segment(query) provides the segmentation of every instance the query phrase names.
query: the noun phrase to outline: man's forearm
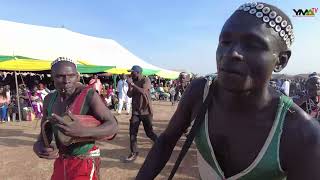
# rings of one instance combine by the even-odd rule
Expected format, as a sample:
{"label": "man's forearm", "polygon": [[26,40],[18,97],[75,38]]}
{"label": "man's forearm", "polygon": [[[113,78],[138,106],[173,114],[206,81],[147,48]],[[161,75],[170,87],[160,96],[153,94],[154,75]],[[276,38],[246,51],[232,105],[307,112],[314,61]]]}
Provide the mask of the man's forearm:
{"label": "man's forearm", "polygon": [[[43,144],[45,144],[50,145],[53,139],[53,135],[54,137],[53,133],[52,126],[50,123],[47,123],[46,127],[45,125],[44,127],[42,123],[44,122],[41,122],[41,126],[42,126],[41,129],[41,131],[38,137],[38,141],[42,143]],[[46,128],[44,129],[42,129],[42,128]],[[43,134],[44,133],[46,134]]]}
{"label": "man's forearm", "polygon": [[97,127],[90,128],[86,128],[86,130],[83,135],[82,137],[86,137],[99,138],[106,136],[112,136],[118,132],[118,126],[115,120],[113,121],[108,121]]}
{"label": "man's forearm", "polygon": [[165,140],[168,139],[162,135],[161,135],[153,146],[145,160],[145,161],[138,173],[136,180],[154,179],[161,171],[166,164],[168,160],[169,160],[172,153],[172,151],[175,145],[173,142],[169,143]]}
{"label": "man's forearm", "polygon": [[146,93],[145,92],[145,89],[144,88],[140,88],[140,87],[134,84],[131,86],[136,89],[136,90],[142,94]]}

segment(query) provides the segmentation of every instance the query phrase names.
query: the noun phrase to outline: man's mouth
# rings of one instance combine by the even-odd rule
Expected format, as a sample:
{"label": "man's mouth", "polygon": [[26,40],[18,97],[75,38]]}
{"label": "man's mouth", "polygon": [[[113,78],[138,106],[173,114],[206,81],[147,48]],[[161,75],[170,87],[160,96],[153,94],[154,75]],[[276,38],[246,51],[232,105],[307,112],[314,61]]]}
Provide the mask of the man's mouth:
{"label": "man's mouth", "polygon": [[69,92],[71,88],[69,87],[64,87],[66,88],[61,88],[61,92],[64,93],[68,92],[68,90]]}
{"label": "man's mouth", "polygon": [[231,69],[220,68],[220,72],[221,71],[225,73],[232,74],[240,76],[244,76],[245,74],[244,73],[237,70]]}

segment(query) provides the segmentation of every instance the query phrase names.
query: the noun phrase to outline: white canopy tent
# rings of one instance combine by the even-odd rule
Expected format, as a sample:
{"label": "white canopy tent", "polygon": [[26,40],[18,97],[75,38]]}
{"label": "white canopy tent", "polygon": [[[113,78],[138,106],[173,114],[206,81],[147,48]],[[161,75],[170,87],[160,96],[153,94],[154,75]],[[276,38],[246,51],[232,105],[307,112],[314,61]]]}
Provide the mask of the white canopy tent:
{"label": "white canopy tent", "polygon": [[123,47],[114,40],[94,37],[85,35],[68,30],[64,28],[57,28],[31,25],[1,20],[0,21],[0,70],[33,71],[49,70],[51,61],[60,56],[66,56],[78,60],[84,72],[110,72],[116,74],[124,73],[134,65],[138,65],[142,67],[146,75],[153,74],[158,74],[165,78],[173,79],[178,77],[179,72],[163,69],[148,63],[142,60]]}
{"label": "white canopy tent", "polygon": [[[81,34],[62,28],[58,28],[39,26],[0,20],[0,70],[17,71],[38,71],[49,70],[51,62],[58,57],[63,56],[78,60],[78,68],[80,72],[92,73],[99,72],[110,72],[116,74],[126,73],[133,65],[138,65],[145,69],[143,73],[147,75],[160,73],[161,77],[173,79],[178,77],[179,72],[172,71],[163,69],[150,64],[142,60],[120,45],[115,40],[94,37]],[[16,91],[18,91],[17,73],[15,73]],[[21,120],[19,97],[18,98],[19,119]]]}

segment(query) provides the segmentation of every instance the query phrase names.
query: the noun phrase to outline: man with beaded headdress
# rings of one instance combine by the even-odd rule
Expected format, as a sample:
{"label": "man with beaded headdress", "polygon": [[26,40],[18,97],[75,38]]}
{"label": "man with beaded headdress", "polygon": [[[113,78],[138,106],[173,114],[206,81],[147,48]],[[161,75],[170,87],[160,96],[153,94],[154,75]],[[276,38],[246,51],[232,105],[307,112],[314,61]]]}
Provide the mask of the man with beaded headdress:
{"label": "man with beaded headdress", "polygon": [[[104,104],[98,94],[93,87],[83,85],[79,82],[80,78],[77,70],[77,66],[75,61],[69,58],[63,57],[59,57],[51,64],[51,75],[53,79],[56,90],[45,97],[44,102],[44,111],[41,123],[41,132],[37,140],[34,145],[33,150],[38,157],[46,159],[55,159],[54,165],[54,169],[51,180],[61,180],[65,179],[72,180],[77,180],[86,179],[95,180],[99,179],[100,152],[99,148],[95,145],[95,140],[108,136],[114,135],[117,131],[117,123],[113,115]],[[87,125],[90,121],[90,117],[94,117],[94,122],[100,122],[89,127]],[[57,150],[51,144],[54,136]]]}
{"label": "man with beaded headdress", "polygon": [[294,98],[295,103],[297,104],[304,110],[313,117],[317,119],[319,119],[320,117],[320,76],[316,74],[318,73],[313,73],[311,74],[310,74],[306,82],[306,93],[301,96]]}
{"label": "man with beaded headdress", "polygon": [[278,8],[270,4],[253,2],[245,4],[235,11],[225,23],[220,34],[218,47],[216,52],[217,74],[212,81],[205,78],[193,80],[186,90],[169,124],[153,146],[139,172],[136,180],[153,179],[158,175],[167,162],[177,142],[186,129],[192,126],[181,154],[169,178],[172,178],[184,154],[194,139],[198,152],[198,167],[201,179],[227,180],[251,180],[255,179],[264,180],[278,180],[287,178],[289,180],[309,180],[320,179],[320,172],[318,168],[320,164],[320,125],[315,121],[289,98],[270,87],[269,83],[273,71],[278,72],[285,68],[291,55],[290,47],[294,39],[292,24],[288,16]]}

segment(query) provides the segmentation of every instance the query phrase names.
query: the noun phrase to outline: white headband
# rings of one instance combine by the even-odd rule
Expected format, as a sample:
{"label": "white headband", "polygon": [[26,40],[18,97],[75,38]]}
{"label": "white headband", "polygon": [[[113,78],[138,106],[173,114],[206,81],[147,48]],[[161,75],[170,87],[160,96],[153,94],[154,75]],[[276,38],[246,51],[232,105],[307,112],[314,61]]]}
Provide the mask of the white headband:
{"label": "white headband", "polygon": [[279,15],[277,17],[277,12],[273,10],[269,7],[264,4],[255,2],[251,3],[247,3],[239,7],[238,10],[247,12],[251,14],[256,16],[257,18],[262,19],[262,21],[270,25],[275,31],[279,33],[279,36],[283,39],[286,44],[288,48],[293,44],[294,38],[293,30],[292,26],[288,24],[288,21],[283,18],[283,17]]}

